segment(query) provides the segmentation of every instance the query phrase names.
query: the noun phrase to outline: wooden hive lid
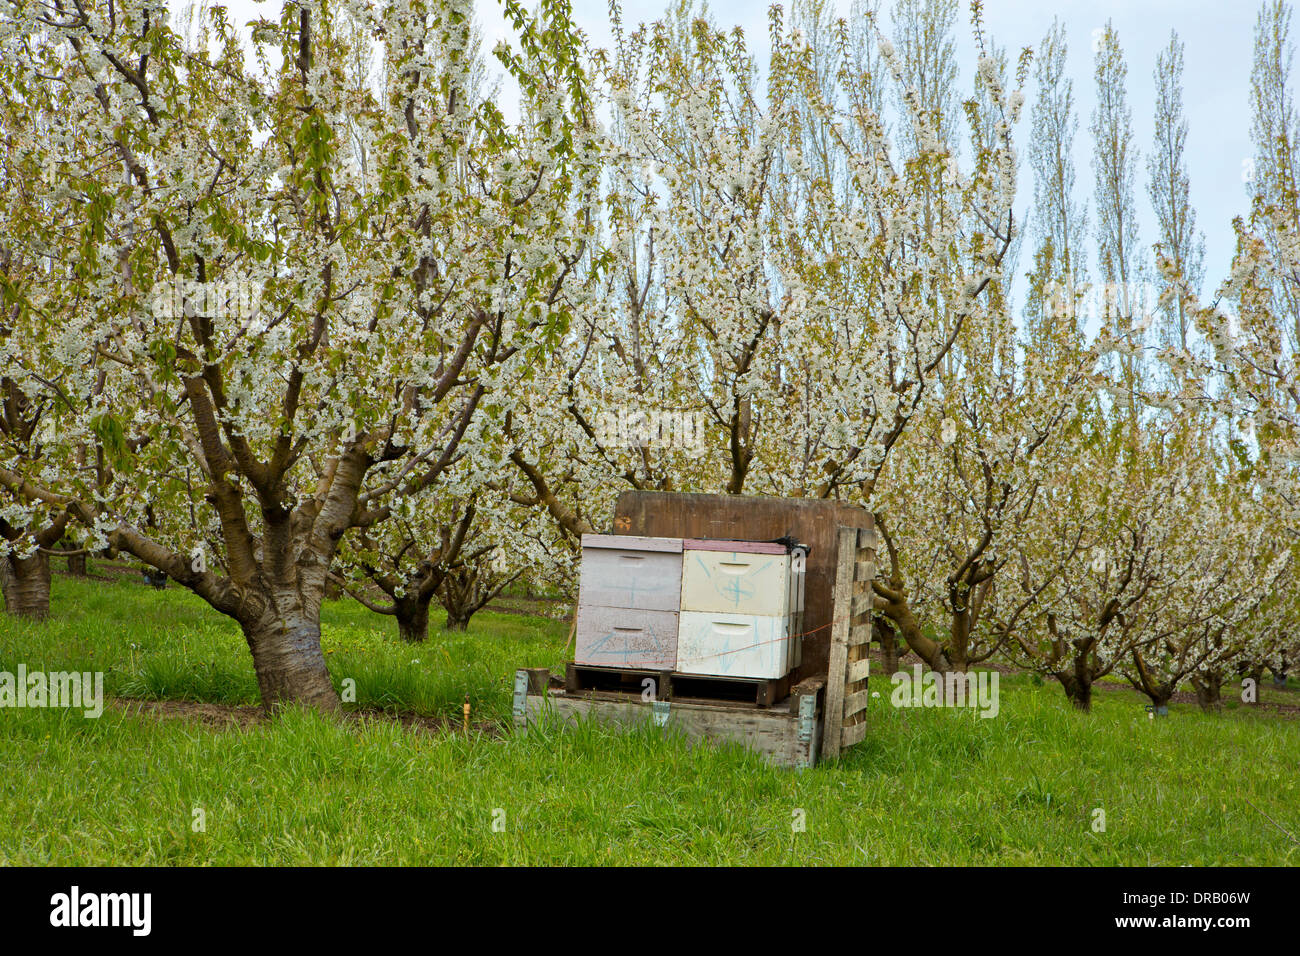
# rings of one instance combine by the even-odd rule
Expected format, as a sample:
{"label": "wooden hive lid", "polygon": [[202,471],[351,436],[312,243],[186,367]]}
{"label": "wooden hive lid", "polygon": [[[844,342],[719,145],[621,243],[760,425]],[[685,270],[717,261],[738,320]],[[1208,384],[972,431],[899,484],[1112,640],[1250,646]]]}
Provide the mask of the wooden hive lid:
{"label": "wooden hive lid", "polygon": [[583,549],[610,549],[673,553],[681,553],[683,549],[683,540],[678,537],[658,537],[626,535],[582,534],[581,542]]}
{"label": "wooden hive lid", "polygon": [[787,547],[775,542],[742,540],[688,538],[682,541],[683,550],[740,553],[780,555],[787,554]]}

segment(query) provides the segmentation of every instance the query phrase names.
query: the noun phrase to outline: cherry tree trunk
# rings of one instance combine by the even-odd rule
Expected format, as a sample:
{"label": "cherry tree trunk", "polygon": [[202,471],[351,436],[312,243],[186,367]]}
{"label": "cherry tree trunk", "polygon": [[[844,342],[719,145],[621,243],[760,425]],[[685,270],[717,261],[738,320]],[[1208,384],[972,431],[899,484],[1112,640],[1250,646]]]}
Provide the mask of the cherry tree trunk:
{"label": "cherry tree trunk", "polygon": [[[969,671],[969,661],[970,615],[969,610],[952,614],[951,638],[946,653],[952,668],[955,672],[963,673]],[[968,594],[965,600],[969,600]]]}
{"label": "cherry tree trunk", "polygon": [[293,603],[294,598],[284,594],[275,594],[261,617],[252,623],[243,624],[242,629],[251,652],[264,708],[269,711],[286,702],[296,702],[325,711],[337,711],[340,707],[340,701],[329,674],[322,650],[319,610]]}
{"label": "cherry tree trunk", "polygon": [[906,601],[891,602],[882,610],[904,639],[910,650],[917,654],[931,670],[937,673],[948,673],[954,669],[942,645],[926,636]]}
{"label": "cherry tree trunk", "polygon": [[1198,704],[1203,711],[1216,711],[1222,709],[1222,701],[1221,697],[1222,681],[1221,674],[1198,674],[1191,677],[1191,682],[1195,691]]}
{"label": "cherry tree trunk", "polygon": [[449,631],[466,631],[472,612],[456,611],[449,610],[447,614],[445,625],[445,629]]}
{"label": "cherry tree trunk", "polygon": [[18,558],[14,554],[0,560],[0,583],[7,611],[16,616],[37,620],[45,619],[49,615],[50,602],[51,574],[48,555],[39,551],[28,558]]}
{"label": "cherry tree trunk", "polygon": [[1144,692],[1149,699],[1152,707],[1158,710],[1162,708],[1166,709],[1173,694],[1174,688],[1168,685],[1161,685]]}
{"label": "cherry tree trunk", "polygon": [[1061,671],[1054,674],[1074,708],[1082,712],[1089,713],[1091,709],[1092,697],[1092,681],[1085,675],[1081,675],[1071,671]]}
{"label": "cherry tree trunk", "polygon": [[432,595],[423,598],[418,595],[407,597],[395,601],[394,613],[396,617],[400,636],[403,641],[414,643],[424,642],[427,638],[429,625],[429,611]]}
{"label": "cherry tree trunk", "polygon": [[884,661],[884,672],[887,676],[895,673],[899,670],[900,650],[897,634],[892,624],[885,620],[877,619],[875,626],[878,641],[882,650]]}

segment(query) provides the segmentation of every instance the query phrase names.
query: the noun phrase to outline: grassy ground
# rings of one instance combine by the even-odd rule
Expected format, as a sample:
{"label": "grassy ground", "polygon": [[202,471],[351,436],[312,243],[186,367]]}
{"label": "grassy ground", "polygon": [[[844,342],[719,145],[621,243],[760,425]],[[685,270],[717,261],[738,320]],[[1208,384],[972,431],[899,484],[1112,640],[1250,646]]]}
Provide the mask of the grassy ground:
{"label": "grassy ground", "polygon": [[[55,577],[50,622],[32,626],[0,615],[0,670],[14,671],[20,661],[31,670],[103,670],[106,695],[148,699],[180,699],[238,705],[260,702],[250,654],[237,626],[188,591],[173,585],[159,592],[142,585],[137,575],[108,581]],[[566,623],[521,615],[482,612],[474,617],[467,633],[447,633],[431,627],[431,640],[422,646],[398,642],[394,618],[377,615],[351,600],[328,602],[323,611],[323,646],[336,685],[349,678],[355,681],[358,706],[459,718],[465,694],[469,694],[474,714],[499,717],[508,714],[514,669],[541,666],[555,663],[567,633]]]}
{"label": "grassy ground", "polygon": [[[1300,864],[1300,811],[1300,721],[1242,709],[1211,717],[1176,703],[1168,719],[1149,720],[1132,693],[1104,693],[1090,716],[1072,713],[1058,688],[1013,675],[1002,679],[1000,715],[991,720],[952,710],[894,710],[886,692],[872,702],[869,739],[842,761],[798,774],[769,768],[739,747],[696,747],[654,728],[621,735],[596,726],[513,735],[414,732],[387,721],[336,723],[299,711],[248,727],[223,729],[109,708],[97,721],[54,710],[0,710],[0,863],[133,864],[601,863],[618,864],[1167,864]],[[254,703],[257,690],[240,634],[197,600],[173,588],[159,593],[127,581],[111,585],[57,579],[53,623],[36,625],[0,620],[0,669],[103,669],[111,695]],[[345,601],[326,610],[324,640],[335,679],[356,678],[360,704],[455,716],[467,692],[479,716],[506,716],[514,668],[559,664],[567,629],[562,623],[514,615],[479,615],[467,635],[437,633],[419,650],[396,644],[389,622]]]}

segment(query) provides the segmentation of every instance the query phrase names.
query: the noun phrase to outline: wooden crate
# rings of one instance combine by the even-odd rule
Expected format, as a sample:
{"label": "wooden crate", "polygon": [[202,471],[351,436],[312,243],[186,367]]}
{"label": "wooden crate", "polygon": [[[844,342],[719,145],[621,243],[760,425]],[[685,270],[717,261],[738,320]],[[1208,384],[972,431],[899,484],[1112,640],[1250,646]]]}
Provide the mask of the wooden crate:
{"label": "wooden crate", "polygon": [[672,536],[687,539],[746,539],[765,542],[788,536],[812,546],[806,562],[805,605],[797,680],[808,676],[828,676],[834,594],[839,559],[838,534],[840,527],[869,530],[874,543],[874,526],[871,514],[861,507],[833,500],[676,493],[628,490],[620,495],[615,507],[613,530],[618,535]]}
{"label": "wooden crate", "polygon": [[623,694],[589,691],[573,694],[563,689],[548,688],[524,669],[516,673],[513,715],[515,725],[522,730],[554,721],[570,724],[587,718],[620,725],[657,724],[669,732],[681,732],[690,738],[740,743],[779,767],[802,768],[817,764],[823,733],[824,681],[813,677],[792,688],[788,696],[772,708],[757,708],[747,703],[718,701],[668,700],[646,701]]}

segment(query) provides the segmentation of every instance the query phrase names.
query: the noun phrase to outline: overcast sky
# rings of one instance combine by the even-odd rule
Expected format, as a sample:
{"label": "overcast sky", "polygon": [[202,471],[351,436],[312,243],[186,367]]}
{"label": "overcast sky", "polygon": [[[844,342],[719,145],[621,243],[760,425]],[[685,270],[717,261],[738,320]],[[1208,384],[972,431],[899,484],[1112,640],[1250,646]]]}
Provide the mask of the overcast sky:
{"label": "overcast sky", "polygon": [[[1170,29],[1176,29],[1185,43],[1185,104],[1190,126],[1188,156],[1192,200],[1206,238],[1206,291],[1213,289],[1227,272],[1233,251],[1232,218],[1248,209],[1242,164],[1253,152],[1249,135],[1249,74],[1251,69],[1253,25],[1260,3],[1203,0],[985,0],[986,32],[1014,55],[1025,45],[1036,47],[1055,16],[1066,25],[1070,46],[1069,71],[1074,80],[1080,123],[1075,150],[1078,198],[1092,204],[1093,178],[1087,129],[1095,98],[1091,38],[1111,18],[1117,28],[1129,68],[1129,98],[1140,155],[1138,167],[1142,182],[1137,195],[1144,246],[1154,242],[1154,223],[1145,194],[1146,156],[1151,146],[1154,91],[1152,72],[1158,50],[1168,42]],[[748,0],[713,0],[709,10],[719,25],[741,25],[760,64],[765,60],[767,45],[767,3]],[[595,46],[609,45],[608,0],[573,0],[577,22]],[[500,0],[475,0],[487,51],[508,33]],[[969,90],[975,56],[969,25],[967,0],[959,0],[960,22],[957,31],[962,90]],[[667,0],[624,0],[624,21],[629,25],[661,15]],[[274,0],[223,0],[234,18],[241,21],[279,9]],[[1017,133],[1023,165],[1027,163],[1028,107]],[[1033,190],[1028,168],[1022,168],[1021,208]],[[850,0],[836,0],[837,6],[847,14]],[[1021,272],[1030,258],[1027,249],[1021,257]],[[168,0],[178,10],[186,0]],[[1032,104],[1033,86],[1025,92]]]}

